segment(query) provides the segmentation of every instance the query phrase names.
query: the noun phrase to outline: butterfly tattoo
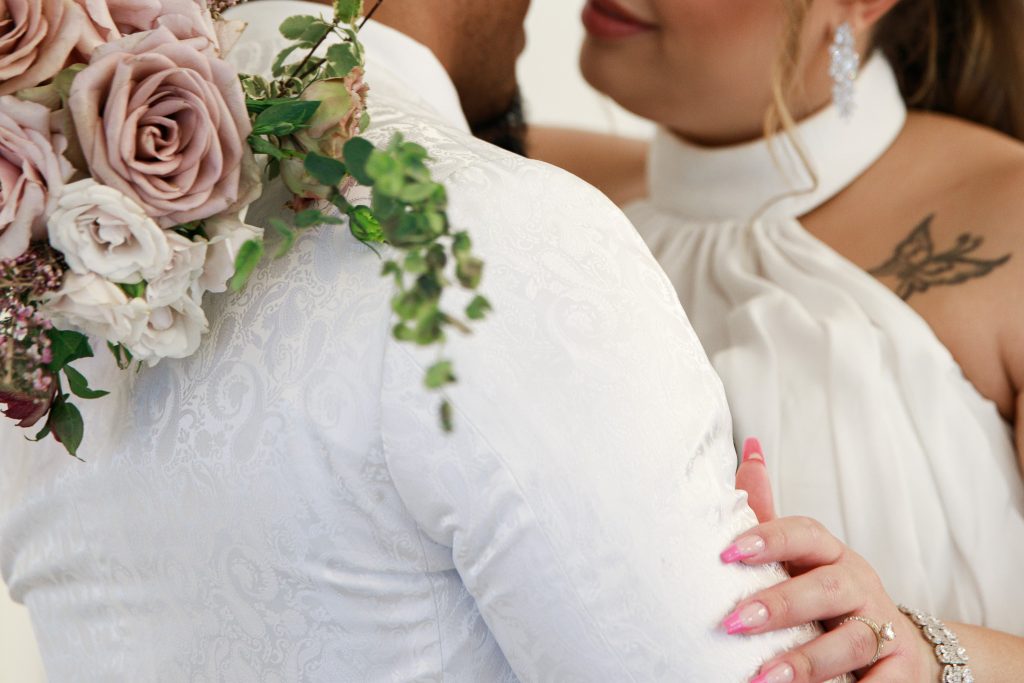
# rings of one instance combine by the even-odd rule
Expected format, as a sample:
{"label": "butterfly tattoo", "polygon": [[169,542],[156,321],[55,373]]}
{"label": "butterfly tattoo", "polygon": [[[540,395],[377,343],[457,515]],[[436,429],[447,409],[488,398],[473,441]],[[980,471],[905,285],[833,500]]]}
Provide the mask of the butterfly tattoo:
{"label": "butterfly tattoo", "polygon": [[898,282],[896,293],[905,301],[915,294],[923,293],[936,286],[952,286],[974,279],[984,277],[1010,260],[1011,254],[992,260],[982,259],[972,255],[983,245],[983,238],[965,233],[959,236],[955,245],[947,251],[937,253],[930,229],[936,215],[932,214],[925,219],[905,240],[898,245],[892,258],[884,264],[868,272],[876,277],[895,277]]}

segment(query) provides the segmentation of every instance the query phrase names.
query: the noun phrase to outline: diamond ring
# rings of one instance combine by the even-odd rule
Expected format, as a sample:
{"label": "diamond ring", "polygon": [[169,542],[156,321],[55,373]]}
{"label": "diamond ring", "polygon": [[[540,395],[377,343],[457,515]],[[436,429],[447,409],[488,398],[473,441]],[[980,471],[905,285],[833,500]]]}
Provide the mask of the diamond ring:
{"label": "diamond ring", "polygon": [[877,648],[874,657],[867,666],[872,666],[881,658],[884,647],[886,643],[895,640],[895,631],[892,622],[887,622],[880,626],[875,622],[865,617],[859,616],[851,616],[842,620],[839,624],[840,627],[852,621],[858,621],[868,626],[874,632],[877,642]]}

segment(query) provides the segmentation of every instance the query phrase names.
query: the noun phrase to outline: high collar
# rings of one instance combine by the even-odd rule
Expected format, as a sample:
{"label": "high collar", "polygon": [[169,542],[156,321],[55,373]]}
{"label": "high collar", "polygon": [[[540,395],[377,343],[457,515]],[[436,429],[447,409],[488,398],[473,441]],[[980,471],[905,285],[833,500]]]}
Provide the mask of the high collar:
{"label": "high collar", "polygon": [[[372,20],[360,31],[360,39],[366,49],[367,79],[372,91],[376,73],[388,79],[400,88],[402,97],[420,100],[436,113],[446,123],[468,133],[470,129],[461,107],[460,98],[450,77],[438,58],[429,48],[401,32]],[[282,40],[275,30],[285,18],[295,15],[326,15],[331,10],[327,5],[300,0],[260,0],[232,7],[227,14],[229,18],[247,22],[254,38],[261,40],[268,39],[274,45]],[[274,36],[266,36],[268,31],[274,31]]]}
{"label": "high collar", "polygon": [[892,144],[904,126],[907,112],[892,69],[884,57],[875,54],[866,64],[856,83],[856,110],[849,120],[842,119],[836,107],[830,106],[802,122],[796,127],[794,136],[813,170],[809,171],[789,136],[785,134],[730,147],[711,148],[694,145],[665,130],[660,130],[652,147],[649,170],[652,203],[695,220],[750,220],[775,217],[797,218],[820,206],[842,191],[879,159]]}

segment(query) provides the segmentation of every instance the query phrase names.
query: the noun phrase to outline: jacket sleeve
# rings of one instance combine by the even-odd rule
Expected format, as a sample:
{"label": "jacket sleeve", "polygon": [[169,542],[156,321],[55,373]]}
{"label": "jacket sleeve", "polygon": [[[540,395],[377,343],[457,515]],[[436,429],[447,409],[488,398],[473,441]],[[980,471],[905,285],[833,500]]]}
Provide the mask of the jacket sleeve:
{"label": "jacket sleeve", "polygon": [[424,534],[451,553],[453,565],[520,681],[748,681],[766,659],[814,635],[811,628],[752,638],[727,637],[718,625],[739,599],[784,577],[780,569],[724,566],[718,556],[732,538],[757,522],[734,487],[736,456],[723,392],[668,282],[627,221],[606,199],[570,176],[536,164],[507,162],[451,177],[453,220],[471,227],[489,271],[484,286],[497,311],[472,337],[452,339],[446,354],[455,360],[459,382],[449,393],[455,407],[455,434],[441,432],[436,411],[439,397],[422,390],[422,371],[435,357],[398,344],[387,349],[382,413],[385,454],[396,488]]}

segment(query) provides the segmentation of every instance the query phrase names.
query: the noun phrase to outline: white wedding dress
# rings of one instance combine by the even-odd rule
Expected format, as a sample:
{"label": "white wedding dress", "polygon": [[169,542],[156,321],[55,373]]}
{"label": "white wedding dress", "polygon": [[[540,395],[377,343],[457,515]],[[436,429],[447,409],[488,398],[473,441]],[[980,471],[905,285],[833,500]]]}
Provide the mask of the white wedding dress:
{"label": "white wedding dress", "polygon": [[[365,29],[375,140],[386,142],[395,131],[426,145],[450,193],[453,222],[470,230],[488,269],[484,288],[496,313],[469,338],[453,335],[447,348],[461,379],[451,392],[457,432],[445,436],[438,423],[438,397],[423,388],[423,370],[437,355],[391,341],[393,283],[380,277],[381,260],[344,231],[328,229],[304,237],[287,258],[265,265],[242,294],[208,299],[212,331],[196,357],[124,375],[100,357],[88,366],[97,386],[114,389],[114,395],[85,405],[88,429],[81,464],[50,443],[31,446],[5,421],[0,428],[0,568],[14,598],[28,606],[52,682],[319,682],[678,681],[742,683],[769,657],[814,634],[810,628],[748,639],[727,636],[718,625],[741,597],[781,579],[780,569],[723,566],[717,554],[755,521],[733,486],[735,455],[724,394],[665,277],[625,217],[600,194],[566,173],[504,152],[471,138],[451,81],[429,49],[373,23]],[[232,10],[252,26],[232,57],[244,69],[266,73],[282,41],[275,28],[287,15],[330,11],[319,4],[262,0]],[[251,215],[274,215],[286,197],[273,193]],[[459,294],[446,302],[457,311],[467,299]]]}
{"label": "white wedding dress", "polygon": [[785,141],[779,140],[775,159],[764,141],[723,149],[696,148],[662,131],[654,145],[650,165],[651,198],[626,210],[665,269],[727,390],[738,437],[759,436],[763,442],[781,514],[817,517],[875,566],[895,599],[947,618],[1024,634],[1024,591],[1019,587],[1024,566],[1024,494],[1010,429],[993,404],[979,394],[923,319],[887,288],[807,232],[797,219],[842,191],[888,149],[903,126],[907,114],[891,69],[882,57],[870,59],[857,84],[857,112],[847,123],[831,107],[800,125],[797,133],[820,179],[816,189]]}

